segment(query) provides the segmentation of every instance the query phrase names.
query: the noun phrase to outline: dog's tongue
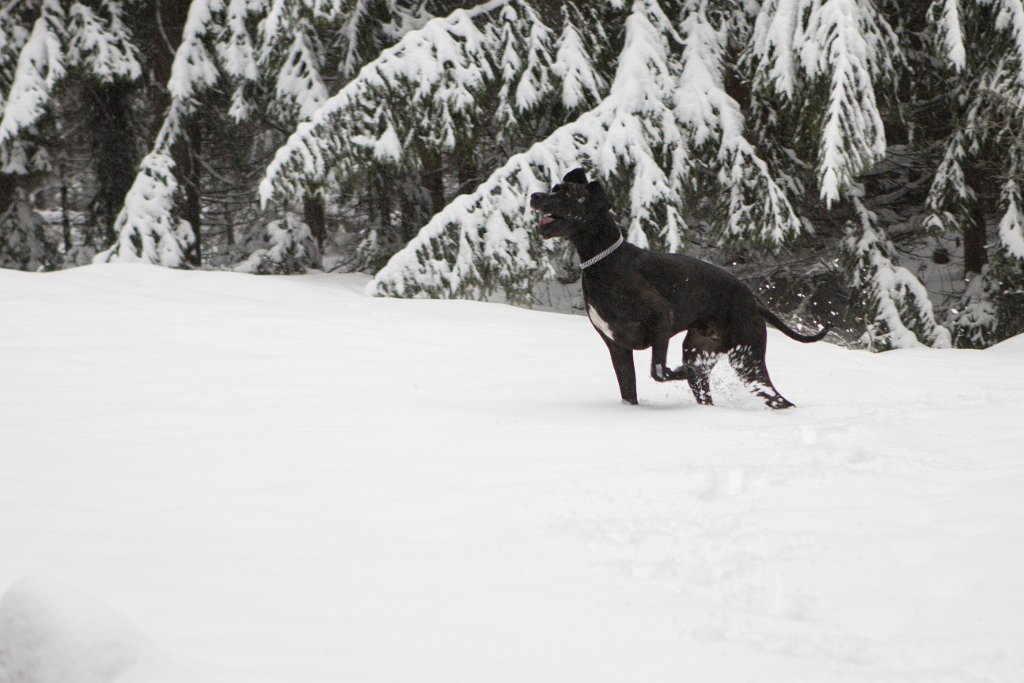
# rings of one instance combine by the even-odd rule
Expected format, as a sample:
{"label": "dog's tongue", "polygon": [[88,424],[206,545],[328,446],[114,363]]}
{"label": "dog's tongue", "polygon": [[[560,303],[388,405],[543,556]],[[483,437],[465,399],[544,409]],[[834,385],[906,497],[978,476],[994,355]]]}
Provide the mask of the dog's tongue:
{"label": "dog's tongue", "polygon": [[540,226],[544,226],[549,224],[555,221],[555,218],[552,216],[545,216],[540,219],[539,224]]}

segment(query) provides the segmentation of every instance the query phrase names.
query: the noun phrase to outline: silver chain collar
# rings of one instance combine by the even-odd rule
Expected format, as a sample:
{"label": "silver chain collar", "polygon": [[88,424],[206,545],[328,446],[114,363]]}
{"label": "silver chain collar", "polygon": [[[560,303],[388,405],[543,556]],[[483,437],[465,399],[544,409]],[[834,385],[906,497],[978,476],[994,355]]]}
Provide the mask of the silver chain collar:
{"label": "silver chain collar", "polygon": [[615,251],[624,241],[623,237],[620,235],[615,243],[614,243],[609,247],[595,256],[580,264],[581,269],[585,269],[594,265]]}

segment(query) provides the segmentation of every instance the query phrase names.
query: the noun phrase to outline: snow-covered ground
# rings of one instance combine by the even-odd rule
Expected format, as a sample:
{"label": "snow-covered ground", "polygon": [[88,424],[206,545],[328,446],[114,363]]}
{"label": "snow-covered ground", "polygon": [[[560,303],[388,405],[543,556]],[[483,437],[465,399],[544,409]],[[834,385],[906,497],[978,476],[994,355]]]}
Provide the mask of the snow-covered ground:
{"label": "snow-covered ground", "polygon": [[1024,338],[984,352],[918,350],[873,355],[825,344],[800,345],[770,331],[768,362],[778,389],[800,407],[772,413],[741,394],[727,368],[715,372],[722,405],[699,408],[684,386],[640,381],[641,406],[622,406],[605,349],[585,318],[473,302],[371,299],[358,276],[266,277],[124,265],[88,267],[47,275],[0,271],[0,595],[0,683],[53,683],[435,681],[962,682],[1024,681]]}

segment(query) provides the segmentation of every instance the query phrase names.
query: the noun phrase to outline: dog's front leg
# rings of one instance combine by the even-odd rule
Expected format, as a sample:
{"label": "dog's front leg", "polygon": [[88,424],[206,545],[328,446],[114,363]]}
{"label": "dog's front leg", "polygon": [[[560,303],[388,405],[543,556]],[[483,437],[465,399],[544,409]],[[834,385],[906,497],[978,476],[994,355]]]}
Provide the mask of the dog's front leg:
{"label": "dog's front leg", "polygon": [[623,401],[632,405],[638,405],[637,395],[635,369],[632,350],[614,343],[603,334],[600,335],[608,347],[620,390],[620,394]]}
{"label": "dog's front leg", "polygon": [[691,380],[694,376],[690,366],[680,366],[673,369],[666,366],[664,358],[667,357],[667,342],[665,350],[662,356],[662,360],[658,361],[654,360],[652,352],[652,360],[651,375],[654,380],[660,382],[683,380]]}
{"label": "dog's front leg", "polygon": [[694,377],[693,369],[687,364],[674,369],[667,368],[667,354],[669,341],[671,337],[671,314],[670,310],[658,316],[655,326],[652,347],[652,354],[651,375],[654,380],[660,382],[680,380],[689,380]]}

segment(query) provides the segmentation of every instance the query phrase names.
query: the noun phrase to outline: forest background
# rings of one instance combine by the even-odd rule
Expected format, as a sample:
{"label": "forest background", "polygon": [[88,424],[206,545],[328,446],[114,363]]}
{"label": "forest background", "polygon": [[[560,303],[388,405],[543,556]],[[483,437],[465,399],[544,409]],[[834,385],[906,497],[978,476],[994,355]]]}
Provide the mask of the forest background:
{"label": "forest background", "polygon": [[566,309],[580,306],[578,267],[567,245],[541,242],[526,197],[581,164],[610,188],[623,231],[634,244],[695,255],[729,268],[793,322],[831,321],[845,341],[876,350],[922,345],[982,348],[1024,331],[1024,220],[1020,210],[1024,155],[1024,6],[1021,1],[723,0],[490,0],[481,4],[412,0],[6,0],[0,8],[0,266],[34,271],[113,261],[143,261],[171,267],[290,273],[312,268],[373,273],[370,293],[400,296],[471,297]]}

